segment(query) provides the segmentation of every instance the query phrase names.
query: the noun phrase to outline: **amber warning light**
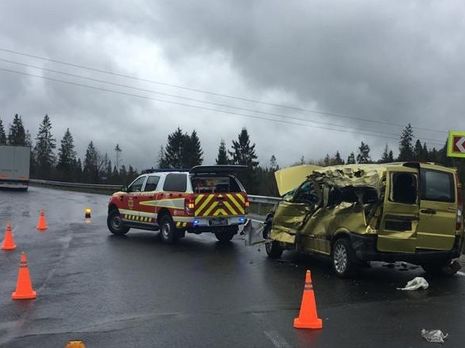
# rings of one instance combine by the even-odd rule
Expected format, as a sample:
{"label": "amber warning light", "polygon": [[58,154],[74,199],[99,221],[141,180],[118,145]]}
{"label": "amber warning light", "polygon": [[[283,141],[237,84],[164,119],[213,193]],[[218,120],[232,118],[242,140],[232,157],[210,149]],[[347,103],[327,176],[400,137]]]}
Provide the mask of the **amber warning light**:
{"label": "amber warning light", "polygon": [[84,211],[85,213],[85,217],[86,221],[91,219],[91,212],[92,212],[90,208],[86,208]]}

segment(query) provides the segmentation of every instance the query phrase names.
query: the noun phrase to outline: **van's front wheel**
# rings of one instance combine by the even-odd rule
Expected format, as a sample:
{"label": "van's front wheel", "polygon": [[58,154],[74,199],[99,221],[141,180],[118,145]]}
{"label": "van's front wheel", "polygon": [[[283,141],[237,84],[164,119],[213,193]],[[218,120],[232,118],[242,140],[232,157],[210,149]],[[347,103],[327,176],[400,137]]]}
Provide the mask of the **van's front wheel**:
{"label": "van's front wheel", "polygon": [[333,268],[337,276],[344,278],[349,277],[355,274],[358,270],[358,266],[355,254],[350,243],[349,239],[345,238],[339,238],[334,242],[332,250],[332,260]]}

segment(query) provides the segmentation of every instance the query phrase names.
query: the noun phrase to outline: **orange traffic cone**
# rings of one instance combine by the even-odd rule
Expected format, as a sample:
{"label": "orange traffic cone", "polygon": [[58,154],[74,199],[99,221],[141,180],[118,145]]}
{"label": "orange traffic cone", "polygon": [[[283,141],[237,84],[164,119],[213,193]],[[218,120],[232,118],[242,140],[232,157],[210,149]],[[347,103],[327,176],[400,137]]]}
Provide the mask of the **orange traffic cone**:
{"label": "orange traffic cone", "polygon": [[307,270],[304,291],[301,304],[300,312],[298,317],[294,319],[294,328],[322,329],[322,320],[318,316],[316,308],[316,303],[312,283],[310,270]]}
{"label": "orange traffic cone", "polygon": [[16,291],[12,293],[12,300],[19,300],[36,299],[36,291],[33,290],[28,267],[26,254],[23,251],[21,254],[21,260],[20,265],[17,282]]}
{"label": "orange traffic cone", "polygon": [[5,234],[4,239],[2,243],[1,249],[9,251],[10,250],[14,250],[16,247],[14,240],[13,235],[10,224],[7,224]]}
{"label": "orange traffic cone", "polygon": [[41,208],[38,223],[36,228],[40,231],[44,231],[48,228],[44,212],[43,208],[42,210]]}

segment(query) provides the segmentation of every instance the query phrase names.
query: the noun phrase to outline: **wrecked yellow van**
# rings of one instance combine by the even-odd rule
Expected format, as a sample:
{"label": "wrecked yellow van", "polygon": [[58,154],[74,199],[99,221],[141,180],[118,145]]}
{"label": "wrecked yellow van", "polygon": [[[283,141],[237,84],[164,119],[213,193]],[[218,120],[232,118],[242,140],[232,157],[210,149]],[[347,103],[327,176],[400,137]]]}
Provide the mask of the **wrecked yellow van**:
{"label": "wrecked yellow van", "polygon": [[[276,172],[278,188],[283,197],[266,219],[264,233],[267,254],[272,258],[279,258],[284,250],[294,249],[301,252],[323,254],[331,257],[334,270],[338,276],[345,277],[354,274],[360,266],[369,261],[405,261],[420,265],[428,272],[437,273],[449,265],[453,259],[460,256],[464,239],[461,189],[456,170],[430,163],[407,162],[399,163],[331,166],[327,167],[303,166],[288,168]],[[300,184],[295,188],[296,178],[301,178]]]}

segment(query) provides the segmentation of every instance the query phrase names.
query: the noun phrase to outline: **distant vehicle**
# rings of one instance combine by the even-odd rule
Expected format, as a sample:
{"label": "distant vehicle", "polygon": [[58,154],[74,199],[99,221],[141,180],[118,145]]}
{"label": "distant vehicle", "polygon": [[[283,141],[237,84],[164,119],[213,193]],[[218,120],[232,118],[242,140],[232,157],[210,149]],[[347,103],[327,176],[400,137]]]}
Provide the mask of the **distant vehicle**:
{"label": "distant vehicle", "polygon": [[194,233],[213,232],[218,240],[222,242],[230,241],[238,231],[238,227],[246,222],[246,215],[249,204],[246,192],[234,173],[243,170],[244,166],[219,165],[217,166],[197,166],[188,171],[180,170],[156,171],[144,174],[135,179],[127,188],[113,194],[109,201],[107,224],[110,231],[117,235],[124,235],[132,228],[151,230],[160,230],[161,239],[165,242],[172,243],[178,239],[184,237],[186,232]]}
{"label": "distant vehicle", "polygon": [[464,242],[463,203],[460,185],[456,170],[431,163],[406,162],[400,163],[332,166],[323,168],[308,167],[284,169],[275,173],[278,185],[288,190],[293,186],[285,183],[294,182],[297,176],[302,180],[300,185],[287,193],[267,218],[263,236],[268,240],[266,251],[271,258],[279,258],[284,250],[295,249],[302,252],[323,254],[331,257],[335,273],[342,277],[353,275],[359,266],[368,261],[405,261],[420,265],[429,273],[440,273],[447,269],[456,272],[460,267],[448,267],[453,259],[460,256]]}
{"label": "distant vehicle", "polygon": [[27,190],[29,185],[30,165],[30,157],[31,151],[30,147],[24,146],[20,146],[0,145],[0,188],[5,188],[23,190]]}

